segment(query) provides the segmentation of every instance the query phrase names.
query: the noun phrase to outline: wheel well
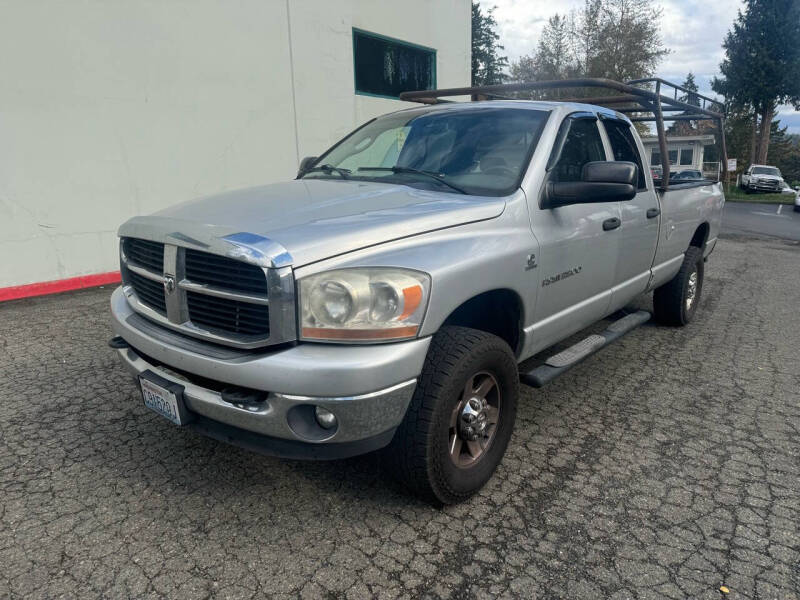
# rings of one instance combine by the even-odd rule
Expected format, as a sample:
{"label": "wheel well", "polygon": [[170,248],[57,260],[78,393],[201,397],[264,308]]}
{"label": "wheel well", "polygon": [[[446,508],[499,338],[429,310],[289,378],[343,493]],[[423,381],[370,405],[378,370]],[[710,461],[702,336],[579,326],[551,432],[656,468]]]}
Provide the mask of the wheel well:
{"label": "wheel well", "polygon": [[508,343],[512,350],[517,354],[521,340],[522,302],[518,294],[509,289],[497,289],[480,294],[466,301],[457,308],[448,316],[442,325],[454,325],[472,328],[496,335]]}
{"label": "wheel well", "polygon": [[710,228],[708,223],[702,223],[696,230],[690,243],[690,246],[694,246],[699,248],[704,249],[709,234]]}

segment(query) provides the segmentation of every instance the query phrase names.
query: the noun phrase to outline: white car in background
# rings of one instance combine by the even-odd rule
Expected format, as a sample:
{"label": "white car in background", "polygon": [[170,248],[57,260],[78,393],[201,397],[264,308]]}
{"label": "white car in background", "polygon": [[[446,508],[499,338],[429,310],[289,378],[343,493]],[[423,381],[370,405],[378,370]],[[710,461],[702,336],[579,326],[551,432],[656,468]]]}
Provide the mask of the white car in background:
{"label": "white car in background", "polygon": [[793,197],[794,211],[796,212],[800,212],[800,185],[794,186],[794,188],[790,187],[785,181],[782,188],[780,191],[782,195],[790,195]]}

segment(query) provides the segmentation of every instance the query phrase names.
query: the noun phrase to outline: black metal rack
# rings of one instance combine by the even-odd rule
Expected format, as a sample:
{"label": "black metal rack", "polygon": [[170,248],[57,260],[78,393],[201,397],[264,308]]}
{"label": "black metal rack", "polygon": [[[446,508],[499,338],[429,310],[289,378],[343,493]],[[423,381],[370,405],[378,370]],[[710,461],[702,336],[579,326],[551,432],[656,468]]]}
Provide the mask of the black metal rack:
{"label": "black metal rack", "polygon": [[[664,121],[711,120],[718,124],[722,155],[721,172],[727,175],[727,151],[724,133],[724,112],[711,109],[722,106],[720,102],[679,85],[657,78],[636,79],[625,83],[603,78],[579,78],[571,79],[513,83],[484,86],[403,92],[400,96],[401,100],[432,104],[443,102],[440,97],[470,96],[472,101],[500,99],[518,99],[507,96],[518,92],[569,89],[594,88],[619,93],[612,95],[547,99],[556,102],[574,102],[604,106],[629,115],[632,122],[655,122],[662,162],[661,190],[666,190],[669,185],[670,167]],[[694,100],[697,104],[679,99],[679,91],[689,100]]]}

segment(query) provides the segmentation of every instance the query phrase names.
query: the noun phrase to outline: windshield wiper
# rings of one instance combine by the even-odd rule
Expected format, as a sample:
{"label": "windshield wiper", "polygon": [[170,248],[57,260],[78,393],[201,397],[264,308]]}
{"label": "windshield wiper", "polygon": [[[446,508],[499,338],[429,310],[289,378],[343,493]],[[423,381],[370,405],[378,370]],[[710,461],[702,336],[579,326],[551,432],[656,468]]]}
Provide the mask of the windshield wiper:
{"label": "windshield wiper", "polygon": [[344,179],[349,179],[349,175],[353,172],[351,170],[343,168],[336,167],[327,163],[322,165],[316,166],[310,168],[303,172],[303,176],[309,173],[314,172],[323,172],[327,174],[336,173]]}
{"label": "windshield wiper", "polygon": [[461,188],[445,180],[443,174],[406,167],[395,166],[391,167],[358,167],[358,171],[366,170],[381,171],[390,171],[394,173],[416,174],[425,176],[431,178],[440,183],[462,194],[468,194],[468,192]]}

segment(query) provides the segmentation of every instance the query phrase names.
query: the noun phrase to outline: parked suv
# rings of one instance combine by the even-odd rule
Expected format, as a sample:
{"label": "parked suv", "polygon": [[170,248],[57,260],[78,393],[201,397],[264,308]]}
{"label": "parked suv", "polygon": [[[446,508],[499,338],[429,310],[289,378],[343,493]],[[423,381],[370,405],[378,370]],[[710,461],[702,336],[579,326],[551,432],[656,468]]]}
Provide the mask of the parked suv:
{"label": "parked suv", "polygon": [[226,441],[281,456],[330,460],[383,448],[393,472],[414,491],[437,502],[459,502],[479,489],[491,476],[503,456],[514,426],[520,381],[539,386],[651,316],[635,312],[525,374],[518,371],[519,363],[619,310],[641,294],[654,290],[655,317],[664,324],[684,325],[695,317],[703,286],[704,262],[716,245],[724,199],[720,183],[702,180],[657,190],[643,160],[644,148],[629,118],[611,109],[567,102],[493,101],[437,104],[399,111],[371,120],[317,158],[306,159],[295,181],[219,194],[129,220],[119,228],[122,283],[110,300],[116,337],[110,341],[124,363],[138,378],[145,405],[173,422]]}

